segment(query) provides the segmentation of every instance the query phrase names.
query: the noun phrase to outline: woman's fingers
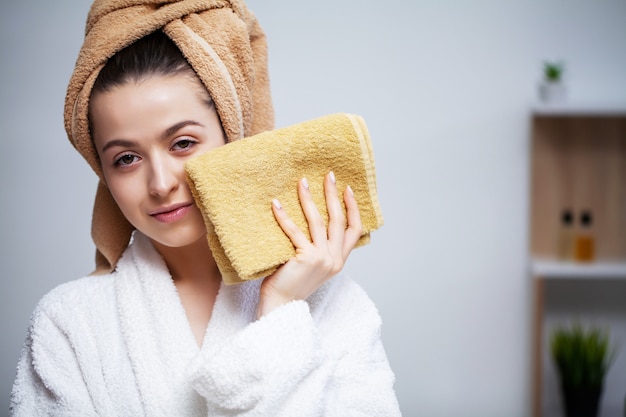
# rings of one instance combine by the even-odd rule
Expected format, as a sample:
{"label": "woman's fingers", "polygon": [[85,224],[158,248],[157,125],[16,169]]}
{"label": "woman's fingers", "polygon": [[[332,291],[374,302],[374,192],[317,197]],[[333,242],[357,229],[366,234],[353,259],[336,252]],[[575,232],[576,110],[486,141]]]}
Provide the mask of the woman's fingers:
{"label": "woman's fingers", "polygon": [[342,267],[345,260],[343,253],[344,242],[346,227],[346,218],[338,195],[335,177],[332,171],[325,177],[325,197],[329,220],[327,233],[328,237],[328,243],[330,251],[338,267]]}
{"label": "woman's fingers", "polygon": [[304,177],[300,182],[298,188],[299,197],[301,206],[306,218],[309,227],[309,231],[313,244],[318,245],[326,245],[327,239],[327,235],[326,226],[324,221],[316,206],[311,194],[307,180]]}
{"label": "woman's fingers", "polygon": [[348,227],[345,231],[343,238],[342,256],[346,259],[362,235],[363,229],[360,213],[357,202],[352,189],[348,186],[344,193],[344,202],[346,207]]}
{"label": "woman's fingers", "polygon": [[275,218],[284,232],[289,238],[294,246],[297,248],[301,248],[310,243],[307,237],[289,217],[279,201],[275,198],[272,202],[272,207]]}
{"label": "woman's fingers", "polygon": [[346,209],[345,215],[338,194],[335,177],[332,171],[324,178],[324,190],[328,216],[328,227],[325,223],[312,197],[307,180],[303,178],[298,185],[298,192],[301,206],[308,225],[311,242],[307,237],[289,217],[278,200],[273,200],[273,210],[276,218],[282,229],[290,239],[296,248],[304,248],[311,243],[319,249],[328,251],[336,261],[343,263],[356,244],[362,233],[362,226],[358,204],[350,187],[346,188],[343,198]]}

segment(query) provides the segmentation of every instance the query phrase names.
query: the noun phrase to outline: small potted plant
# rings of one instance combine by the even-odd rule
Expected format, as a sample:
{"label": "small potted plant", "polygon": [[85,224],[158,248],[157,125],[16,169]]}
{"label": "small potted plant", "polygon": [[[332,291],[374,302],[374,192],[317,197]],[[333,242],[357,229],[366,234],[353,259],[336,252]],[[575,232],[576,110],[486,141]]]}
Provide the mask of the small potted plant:
{"label": "small potted plant", "polygon": [[559,327],[553,331],[551,341],[551,353],[560,377],[561,389],[566,417],[593,417],[597,416],[601,396],[603,391],[605,377],[612,361],[614,352],[609,343],[609,332],[596,328],[585,329],[577,322],[569,328]]}
{"label": "small potted plant", "polygon": [[544,102],[549,103],[562,102],[566,96],[566,88],[563,81],[564,65],[562,62],[553,62],[545,61],[543,69],[543,79],[540,85],[540,97]]}

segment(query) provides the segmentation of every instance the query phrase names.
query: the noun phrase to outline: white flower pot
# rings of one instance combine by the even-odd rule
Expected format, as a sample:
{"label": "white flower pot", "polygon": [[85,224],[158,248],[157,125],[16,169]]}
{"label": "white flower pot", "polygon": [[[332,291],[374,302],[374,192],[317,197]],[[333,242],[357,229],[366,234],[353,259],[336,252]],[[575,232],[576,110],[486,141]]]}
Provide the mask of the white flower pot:
{"label": "white flower pot", "polygon": [[565,101],[567,93],[566,86],[561,82],[551,82],[545,81],[539,85],[539,92],[541,100],[546,103],[559,103]]}

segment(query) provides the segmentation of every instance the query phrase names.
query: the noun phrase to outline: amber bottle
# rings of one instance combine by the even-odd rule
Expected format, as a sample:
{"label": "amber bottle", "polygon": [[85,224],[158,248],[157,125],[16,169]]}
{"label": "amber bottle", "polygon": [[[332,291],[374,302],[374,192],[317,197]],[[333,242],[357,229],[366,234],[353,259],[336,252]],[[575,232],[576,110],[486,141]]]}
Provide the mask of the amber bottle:
{"label": "amber bottle", "polygon": [[580,215],[580,220],[579,229],[577,232],[574,245],[574,257],[576,261],[583,262],[592,262],[595,258],[595,244],[592,227],[593,223],[592,215],[589,210],[583,210]]}

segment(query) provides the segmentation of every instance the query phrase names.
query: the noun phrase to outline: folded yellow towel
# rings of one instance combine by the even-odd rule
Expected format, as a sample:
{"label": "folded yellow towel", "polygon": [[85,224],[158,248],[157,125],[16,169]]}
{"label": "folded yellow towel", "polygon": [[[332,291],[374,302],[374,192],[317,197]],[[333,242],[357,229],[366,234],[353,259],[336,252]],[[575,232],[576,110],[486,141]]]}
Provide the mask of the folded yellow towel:
{"label": "folded yellow towel", "polygon": [[292,220],[308,234],[308,226],[300,205],[296,183],[305,176],[308,180],[311,193],[318,209],[328,225],[328,217],[323,188],[323,177],[331,170],[335,173],[338,189],[342,196],[347,184],[352,188],[358,203],[363,225],[363,234],[357,246],[369,243],[370,232],[380,227],[383,221],[377,193],[374,160],[370,137],[362,117],[348,114],[334,114],[284,128],[266,132],[224,145],[187,162],[186,171],[193,196],[204,217],[208,241],[225,283],[232,284],[266,276],[295,255],[294,247],[275,219],[271,209],[271,199],[277,198]]}
{"label": "folded yellow towel", "polygon": [[267,48],[265,35],[254,15],[247,8],[243,0],[94,0],[86,23],[85,38],[67,89],[64,114],[66,131],[71,142],[100,177],[92,219],[92,236],[96,246],[96,272],[111,272],[128,244],[133,228],[120,211],[103,180],[98,158],[90,136],[88,116],[89,101],[92,88],[101,70],[109,58],[135,41],[160,29],[177,45],[209,92],[214,102],[228,141],[250,136],[273,128],[273,114],[267,66]]}

